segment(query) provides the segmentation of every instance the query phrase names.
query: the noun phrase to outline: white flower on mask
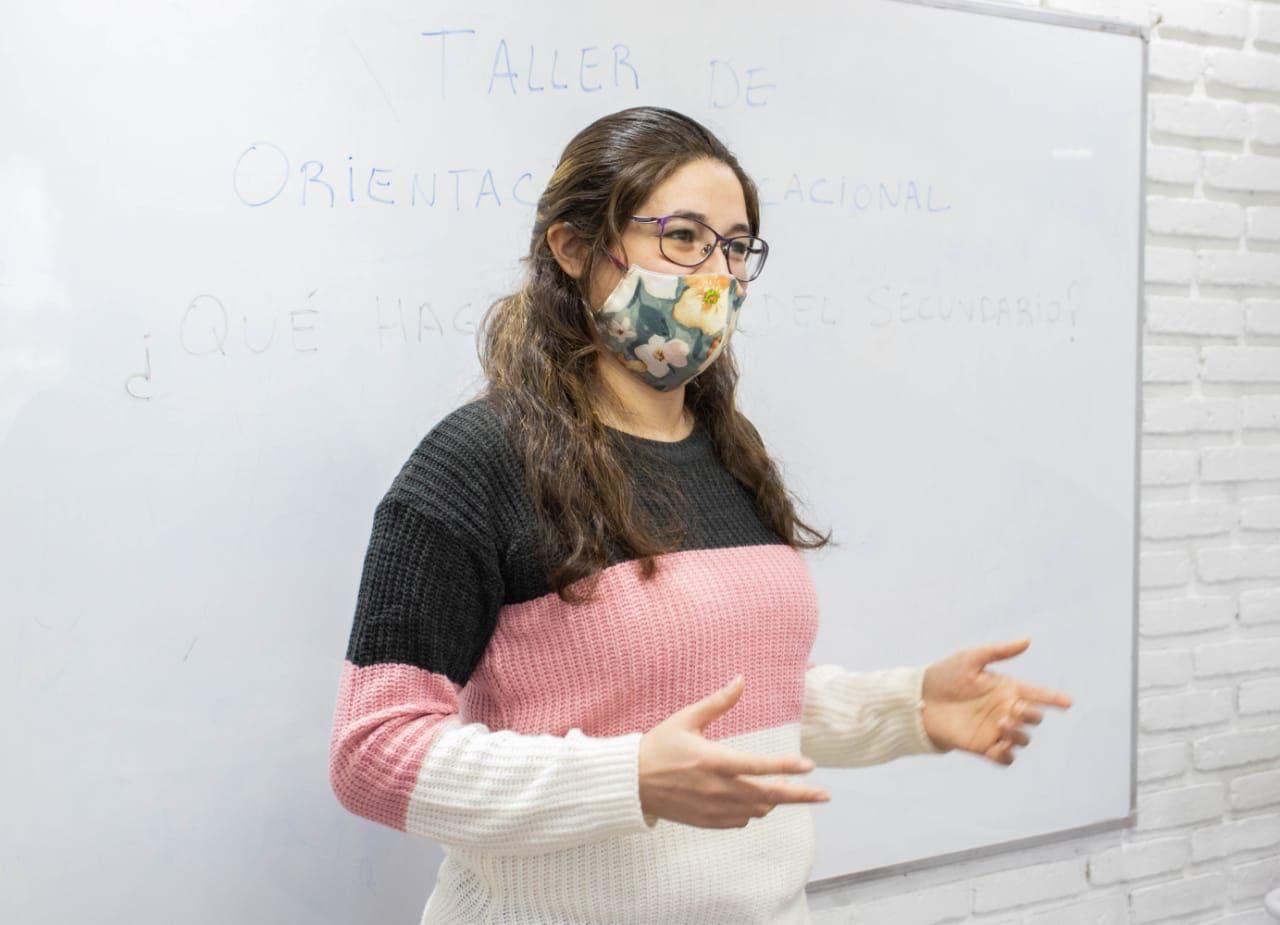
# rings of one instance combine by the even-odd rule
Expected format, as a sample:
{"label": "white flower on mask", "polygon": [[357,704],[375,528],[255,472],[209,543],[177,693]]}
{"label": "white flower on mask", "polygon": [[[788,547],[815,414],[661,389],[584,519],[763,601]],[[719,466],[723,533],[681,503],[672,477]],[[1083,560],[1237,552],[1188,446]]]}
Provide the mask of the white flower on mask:
{"label": "white flower on mask", "polygon": [[620,315],[608,321],[607,328],[609,335],[616,339],[624,340],[629,339],[634,336],[635,332],[633,325],[632,318],[628,315]]}
{"label": "white flower on mask", "polygon": [[673,338],[669,339],[659,334],[653,334],[647,343],[634,348],[636,357],[643,361],[649,373],[656,377],[667,376],[671,366],[683,367],[688,364],[689,346],[681,340]]}
{"label": "white flower on mask", "polygon": [[674,319],[690,328],[699,329],[711,336],[722,333],[727,320],[730,277],[722,275],[702,274],[689,277],[690,285],[682,294],[673,311]]}

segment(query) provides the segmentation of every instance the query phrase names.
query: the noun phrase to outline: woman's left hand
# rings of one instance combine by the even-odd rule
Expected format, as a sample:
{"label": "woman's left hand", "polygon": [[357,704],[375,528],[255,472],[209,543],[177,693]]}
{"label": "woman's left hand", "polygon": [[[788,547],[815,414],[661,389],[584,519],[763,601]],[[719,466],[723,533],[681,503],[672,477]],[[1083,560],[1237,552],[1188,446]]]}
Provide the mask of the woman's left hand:
{"label": "woman's left hand", "polygon": [[963,650],[927,667],[924,677],[922,716],[926,732],[937,747],[947,749],[960,748],[1009,766],[1014,760],[1013,747],[1027,745],[1031,737],[1020,727],[1040,723],[1042,715],[1036,704],[1069,708],[1072,702],[1067,694],[1034,685],[985,669],[988,663],[1013,657],[1029,647],[1030,637]]}

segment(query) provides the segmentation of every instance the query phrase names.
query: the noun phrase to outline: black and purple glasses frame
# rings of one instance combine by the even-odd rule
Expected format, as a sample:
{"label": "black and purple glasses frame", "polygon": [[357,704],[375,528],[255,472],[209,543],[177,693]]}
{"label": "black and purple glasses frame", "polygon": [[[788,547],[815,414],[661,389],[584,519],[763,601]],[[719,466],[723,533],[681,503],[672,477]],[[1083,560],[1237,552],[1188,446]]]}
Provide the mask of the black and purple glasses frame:
{"label": "black and purple glasses frame", "polygon": [[[695,264],[684,264],[667,256],[661,248],[661,241],[667,221],[674,218],[695,222],[707,228],[716,239],[715,247],[719,248],[725,256],[726,266],[731,265],[729,248],[733,241],[745,238],[758,243],[762,250],[759,264],[747,280],[742,280],[734,274],[740,281],[748,282],[757,278],[762,271],[768,254],[768,244],[763,239],[753,235],[722,236],[713,228],[687,215],[671,214],[663,216],[631,216],[629,220],[641,223],[658,223],[659,248],[665,258],[678,265],[693,268],[702,265],[710,256],[710,252]],[[628,266],[609,253],[609,258],[619,269],[626,270]]]}

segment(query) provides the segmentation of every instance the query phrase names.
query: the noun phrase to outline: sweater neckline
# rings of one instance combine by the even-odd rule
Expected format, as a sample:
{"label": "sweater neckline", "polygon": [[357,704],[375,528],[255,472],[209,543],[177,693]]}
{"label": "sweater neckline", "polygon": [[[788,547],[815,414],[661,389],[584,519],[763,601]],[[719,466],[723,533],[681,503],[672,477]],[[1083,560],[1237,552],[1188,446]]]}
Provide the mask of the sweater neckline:
{"label": "sweater neckline", "polygon": [[710,449],[710,437],[701,420],[696,420],[691,433],[677,441],[667,441],[639,436],[605,424],[607,429],[615,434],[627,445],[644,450],[665,459],[677,462],[690,461],[703,455]]}

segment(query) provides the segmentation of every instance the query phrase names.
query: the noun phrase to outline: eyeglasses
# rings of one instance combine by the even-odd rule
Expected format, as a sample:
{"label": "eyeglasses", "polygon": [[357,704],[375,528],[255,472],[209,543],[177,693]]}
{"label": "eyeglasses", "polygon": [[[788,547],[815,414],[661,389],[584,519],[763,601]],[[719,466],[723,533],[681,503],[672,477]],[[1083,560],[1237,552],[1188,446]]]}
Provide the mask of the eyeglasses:
{"label": "eyeglasses", "polygon": [[631,216],[631,221],[649,224],[657,223],[659,248],[664,258],[678,265],[691,268],[699,266],[706,261],[716,246],[724,253],[729,270],[739,281],[748,282],[759,276],[768,254],[768,245],[762,238],[752,235],[723,236],[705,223],[684,215]]}

